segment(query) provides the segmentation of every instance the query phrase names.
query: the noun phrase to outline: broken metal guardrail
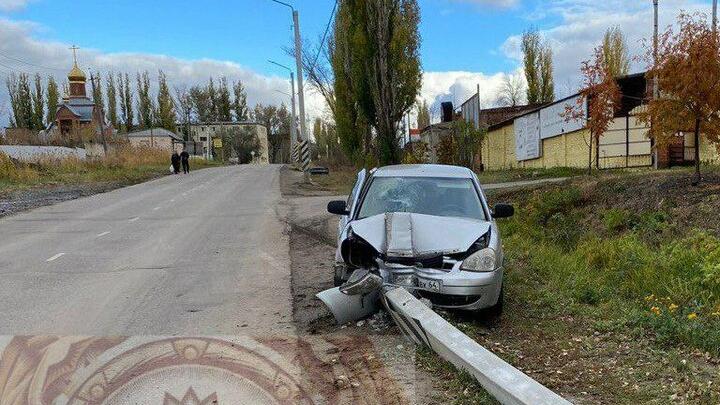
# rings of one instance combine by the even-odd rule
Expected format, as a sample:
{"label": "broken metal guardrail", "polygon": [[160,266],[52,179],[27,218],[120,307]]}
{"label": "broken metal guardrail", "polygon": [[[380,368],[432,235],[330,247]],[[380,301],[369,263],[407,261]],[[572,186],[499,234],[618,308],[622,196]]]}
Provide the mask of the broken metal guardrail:
{"label": "broken metal guardrail", "polygon": [[469,372],[492,396],[503,404],[520,405],[562,405],[571,403],[498,357],[456,328],[403,288],[387,286],[383,288],[382,299],[384,305],[400,328],[418,344],[426,345],[436,352],[439,356],[453,364],[457,368]]}

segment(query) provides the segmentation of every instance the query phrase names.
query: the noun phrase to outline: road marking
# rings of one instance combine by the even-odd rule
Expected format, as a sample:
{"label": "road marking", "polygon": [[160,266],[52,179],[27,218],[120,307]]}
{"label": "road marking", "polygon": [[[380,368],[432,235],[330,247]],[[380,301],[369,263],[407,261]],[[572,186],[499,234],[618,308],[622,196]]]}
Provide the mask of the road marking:
{"label": "road marking", "polygon": [[65,255],[65,253],[59,253],[47,259],[46,262],[51,262]]}
{"label": "road marking", "polygon": [[129,222],[134,222],[140,219],[139,217],[135,217],[131,219],[130,218]]}
{"label": "road marking", "polygon": [[175,202],[175,199],[174,198],[169,201],[171,202]]}
{"label": "road marking", "polygon": [[154,207],[153,210],[156,211],[160,209],[162,207],[157,206],[159,207]]}
{"label": "road marking", "polygon": [[96,236],[97,238],[102,237],[106,235],[110,234],[110,231],[106,231],[101,233],[97,235]]}

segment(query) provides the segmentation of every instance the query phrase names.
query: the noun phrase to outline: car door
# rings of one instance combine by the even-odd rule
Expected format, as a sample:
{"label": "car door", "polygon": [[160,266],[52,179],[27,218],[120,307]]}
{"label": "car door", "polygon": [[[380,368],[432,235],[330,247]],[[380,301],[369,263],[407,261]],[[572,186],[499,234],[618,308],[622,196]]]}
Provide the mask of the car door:
{"label": "car door", "polygon": [[344,232],[351,217],[355,211],[363,185],[367,177],[367,169],[362,169],[357,175],[356,182],[350,194],[346,203],[347,208],[350,214],[341,217],[338,226],[338,246],[344,237]]}

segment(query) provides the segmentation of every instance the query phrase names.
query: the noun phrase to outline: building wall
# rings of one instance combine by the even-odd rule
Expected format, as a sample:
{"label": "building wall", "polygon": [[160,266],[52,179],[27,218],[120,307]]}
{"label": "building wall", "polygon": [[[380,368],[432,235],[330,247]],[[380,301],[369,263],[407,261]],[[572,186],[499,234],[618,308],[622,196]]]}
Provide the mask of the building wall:
{"label": "building wall", "polygon": [[[542,157],[524,161],[517,161],[515,154],[515,138],[514,125],[511,124],[489,131],[483,144],[482,153],[485,170],[498,170],[518,168],[536,168],[569,167],[583,168],[588,166],[588,152],[589,132],[585,129],[546,139],[541,141]],[[594,163],[595,155],[594,148],[592,158]]]}
{"label": "building wall", "polygon": [[130,137],[129,140],[130,144],[135,147],[153,147],[153,148],[167,151],[168,153],[172,153],[174,146],[176,151],[181,152],[184,146],[180,143],[176,143],[173,145],[171,138],[167,137],[153,137],[152,139],[149,137]]}
{"label": "building wall", "polygon": [[190,138],[194,141],[205,145],[209,136],[212,145],[212,139],[217,137],[222,128],[243,127],[253,126],[257,135],[260,146],[260,154],[256,157],[255,162],[259,164],[269,164],[269,146],[268,142],[267,129],[264,125],[251,123],[230,123],[223,123],[191,124],[190,129]]}

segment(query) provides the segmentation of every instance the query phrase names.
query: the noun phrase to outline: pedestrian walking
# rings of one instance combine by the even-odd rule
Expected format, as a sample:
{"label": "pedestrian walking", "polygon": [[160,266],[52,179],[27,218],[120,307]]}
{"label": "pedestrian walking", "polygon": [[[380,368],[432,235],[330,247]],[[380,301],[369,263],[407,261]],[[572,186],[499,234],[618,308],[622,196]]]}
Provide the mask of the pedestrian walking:
{"label": "pedestrian walking", "polygon": [[171,163],[173,168],[174,174],[179,174],[180,170],[181,159],[179,154],[175,151],[174,151],[171,157]]}
{"label": "pedestrian walking", "polygon": [[180,154],[182,166],[184,174],[189,174],[190,170],[189,162],[189,158],[190,156],[185,147],[184,146],[182,153]]}

